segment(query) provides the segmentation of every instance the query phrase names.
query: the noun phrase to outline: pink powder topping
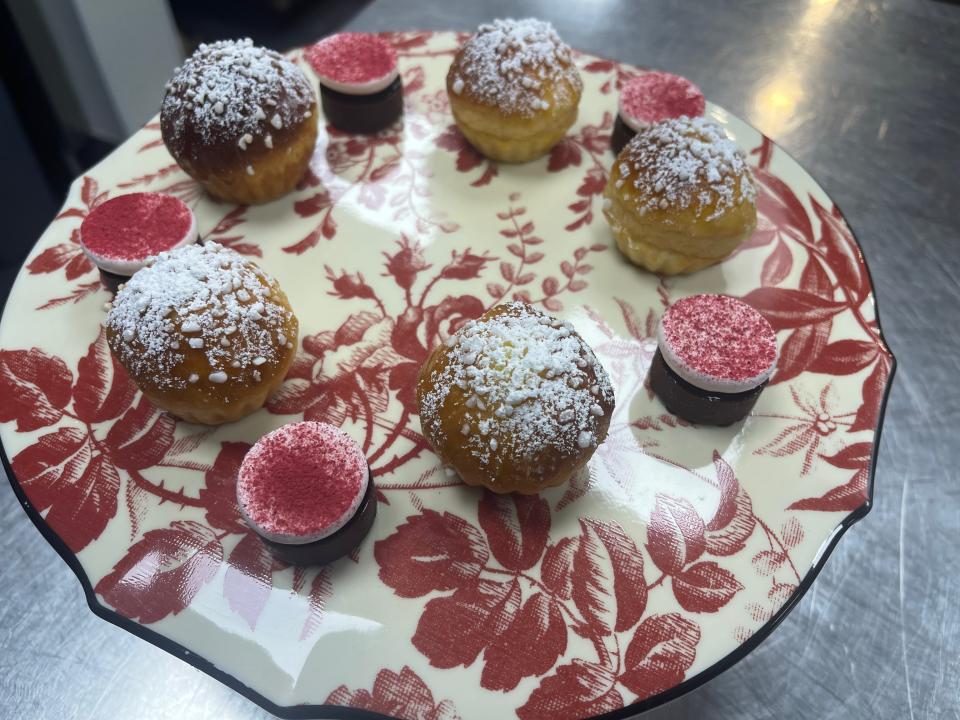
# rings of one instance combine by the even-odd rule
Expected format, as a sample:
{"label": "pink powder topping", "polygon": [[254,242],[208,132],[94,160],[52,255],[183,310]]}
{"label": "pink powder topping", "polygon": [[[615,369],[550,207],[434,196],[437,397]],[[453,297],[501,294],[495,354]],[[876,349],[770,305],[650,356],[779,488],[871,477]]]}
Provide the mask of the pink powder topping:
{"label": "pink powder topping", "polygon": [[673,304],[664,315],[662,321],[662,339],[668,344],[672,356],[699,375],[724,381],[741,382],[764,376],[773,366],[777,357],[777,343],[774,329],[760,313],[748,305],[730,296],[704,294],[684,298]]}
{"label": "pink powder topping", "polygon": [[393,74],[397,67],[397,55],[393,47],[375,35],[364,33],[347,32],[334,35],[319,41],[307,50],[306,58],[315,71],[321,78],[348,85],[362,85],[372,83]]}
{"label": "pink powder topping", "polygon": [[367,464],[359,447],[348,435],[332,425],[316,422],[301,422],[286,425],[260,439],[244,458],[239,473],[237,492],[241,507],[248,519],[268,536],[321,538],[331,534],[342,527],[354,515],[367,488]]}
{"label": "pink powder topping", "polygon": [[631,79],[622,88],[620,100],[621,115],[628,115],[624,120],[633,119],[647,126],[663,120],[683,116],[696,117],[702,115],[705,109],[704,97],[698,86],[683,77],[660,71],[652,71]]}
{"label": "pink powder topping", "polygon": [[81,224],[80,235],[84,247],[99,258],[118,261],[139,261],[171,249],[181,244],[193,225],[193,215],[189,207],[176,197],[159,193],[144,192],[121,195],[103,203],[90,212]]}

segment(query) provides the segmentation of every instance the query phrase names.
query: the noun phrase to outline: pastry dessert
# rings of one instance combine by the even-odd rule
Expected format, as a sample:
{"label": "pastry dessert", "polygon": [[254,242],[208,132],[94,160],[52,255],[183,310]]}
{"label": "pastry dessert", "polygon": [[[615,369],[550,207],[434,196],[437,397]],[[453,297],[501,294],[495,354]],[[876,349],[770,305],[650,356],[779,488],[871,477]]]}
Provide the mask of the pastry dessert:
{"label": "pastry dessert", "polygon": [[306,51],[306,58],[319,78],[321,104],[328,123],[345,132],[368,134],[382,130],[396,122],[403,112],[403,89],[397,66],[397,56],[393,47],[376,35],[349,32],[334,35],[319,41]]}
{"label": "pastry dessert", "polygon": [[603,212],[611,226],[619,248],[634,263],[650,271],[668,275],[692,272],[719,262],[751,235],[756,226],[755,186],[743,153],[719,126],[705,119],[682,117],[661,122],[637,133],[620,154],[614,164],[604,191]]}
{"label": "pastry dessert", "polygon": [[484,25],[457,53],[447,75],[447,90],[454,119],[466,139],[484,155],[503,162],[524,162],[543,155],[562,139],[569,127],[575,122],[583,84],[573,61],[570,48],[563,43],[550,23],[534,19],[515,20],[507,19]]}
{"label": "pastry dessert", "polygon": [[672,414],[697,424],[726,426],[743,419],[749,414],[774,371],[778,354],[775,331],[768,321],[755,309],[733,297],[707,294],[684,298],[675,303],[663,314],[658,329],[658,348],[650,370],[651,387]]}
{"label": "pastry dessert", "polygon": [[145,265],[148,259],[159,254],[197,241],[198,233],[196,220],[190,208],[178,198],[160,193],[143,192],[120,195],[97,206],[86,215],[80,227],[79,236],[81,247],[88,258],[98,267],[103,285],[112,293],[134,273]]}
{"label": "pastry dessert", "polygon": [[611,138],[611,144],[614,154],[619,154],[623,148],[637,133],[660,121],[683,116],[696,117],[703,115],[705,108],[704,96],[696,85],[683,77],[660,71],[650,71],[628,80],[621,89],[617,116]]}
{"label": "pastry dessert", "polygon": [[307,168],[317,137],[316,99],[307,79],[298,67],[274,51],[253,45],[250,39],[204,44],[177,70],[169,83],[162,103],[160,117],[162,138],[169,152],[184,171],[203,185],[211,195],[229,202],[248,204],[267,202],[283,195],[294,187]]}
{"label": "pastry dessert", "polygon": [[482,485],[497,493],[514,492],[530,494],[561,484],[586,463],[606,436],[614,406],[614,394],[606,371],[570,323],[555,319],[519,301],[494,307],[475,321],[470,321],[433,351],[419,374],[417,393],[423,434],[443,462],[454,469],[467,485]]}
{"label": "pastry dessert", "polygon": [[162,254],[130,278],[117,293],[105,322],[109,349],[151,403],[186,421],[212,425],[237,420],[257,410],[283,381],[296,353],[298,323],[280,286],[258,267],[235,252],[213,243],[188,245]]}
{"label": "pastry dessert", "polygon": [[369,532],[376,516],[377,504],[374,485],[368,465],[359,447],[348,435],[332,425],[318,422],[300,422],[286,425],[262,437],[245,456],[238,473],[237,498],[242,515],[276,557],[285,562],[298,565],[326,564],[351,552]]}

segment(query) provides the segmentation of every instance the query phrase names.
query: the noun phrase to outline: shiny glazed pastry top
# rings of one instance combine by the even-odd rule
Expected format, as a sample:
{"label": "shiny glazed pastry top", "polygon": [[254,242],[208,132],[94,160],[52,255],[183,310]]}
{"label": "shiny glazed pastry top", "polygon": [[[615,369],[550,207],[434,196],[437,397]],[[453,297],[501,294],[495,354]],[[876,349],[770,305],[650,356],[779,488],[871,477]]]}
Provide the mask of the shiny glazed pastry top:
{"label": "shiny glazed pastry top", "polygon": [[424,435],[445,463],[453,467],[467,484],[483,485],[497,492],[533,493],[565,481],[586,462],[606,435],[615,401],[608,375],[592,351],[568,322],[553,318],[521,302],[501,304],[463,327],[434,351],[422,369],[418,385],[418,400]]}

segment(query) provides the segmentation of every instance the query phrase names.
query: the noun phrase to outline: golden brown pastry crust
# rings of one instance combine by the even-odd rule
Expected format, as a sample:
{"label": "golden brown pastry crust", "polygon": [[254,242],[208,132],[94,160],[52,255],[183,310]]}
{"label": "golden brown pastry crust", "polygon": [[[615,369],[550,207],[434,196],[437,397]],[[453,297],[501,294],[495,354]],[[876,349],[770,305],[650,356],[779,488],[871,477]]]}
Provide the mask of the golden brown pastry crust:
{"label": "golden brown pastry crust", "polygon": [[315,93],[301,70],[277,52],[255,46],[247,39],[202,45],[178,70],[168,86],[161,108],[160,120],[162,137],[167,148],[182,169],[199,182],[213,195],[226,201],[247,204],[266,202],[291,191],[307,168],[317,138],[317,106]]}
{"label": "golden brown pastry crust", "polygon": [[[421,370],[417,390],[422,427],[426,439],[445,464],[453,468],[467,485],[480,485],[498,493],[516,492],[528,495],[565,482],[586,463],[606,436],[615,402],[607,374],[589,347],[570,326],[520,302],[499,305],[463,328],[446,343],[436,347]],[[525,367],[510,350],[518,347],[536,359]],[[545,360],[564,371],[554,375],[535,364]],[[511,397],[520,388],[537,388],[533,396]],[[481,386],[495,376],[502,379],[494,388]],[[467,376],[469,366],[482,371],[471,381]],[[518,323],[504,330],[503,323]],[[464,356],[473,362],[465,366]]]}
{"label": "golden brown pastry crust", "polygon": [[[457,53],[447,74],[447,90],[453,115],[462,133],[481,153],[495,160],[516,163],[529,161],[546,153],[563,137],[576,120],[583,85],[569,50],[549,24],[531,20],[519,21],[500,21],[484,26]],[[529,37],[529,44],[519,38]]]}
{"label": "golden brown pastry crust", "polygon": [[[136,292],[136,288],[143,286],[143,277],[136,276],[152,269],[140,270],[119,292],[106,324],[107,341],[111,351],[146,397],[156,406],[188,422],[212,425],[235,421],[259,409],[283,381],[295,357],[298,339],[298,323],[285,294],[276,281],[230,250],[215,250],[232,263],[231,273],[237,272],[243,283],[240,288],[223,294],[199,312],[181,305],[164,316],[170,327],[164,331],[164,342],[159,342],[154,310],[163,295]],[[264,308],[258,321],[244,320],[245,327],[238,327],[237,315],[249,312],[258,302]],[[144,309],[142,322],[136,322],[137,304],[140,297],[150,298]],[[231,309],[220,317],[213,313],[218,304]],[[192,347],[190,340],[203,340],[203,346]],[[211,278],[216,285],[222,278]]]}
{"label": "golden brown pastry crust", "polygon": [[[742,154],[714,123],[701,119],[680,118],[666,121],[638,134],[624,149],[614,163],[604,193],[604,214],[611,226],[619,248],[632,262],[648,270],[668,275],[693,272],[721,261],[751,235],[756,226],[755,190],[752,177]],[[701,143],[695,148],[704,158],[682,145],[687,142]]]}

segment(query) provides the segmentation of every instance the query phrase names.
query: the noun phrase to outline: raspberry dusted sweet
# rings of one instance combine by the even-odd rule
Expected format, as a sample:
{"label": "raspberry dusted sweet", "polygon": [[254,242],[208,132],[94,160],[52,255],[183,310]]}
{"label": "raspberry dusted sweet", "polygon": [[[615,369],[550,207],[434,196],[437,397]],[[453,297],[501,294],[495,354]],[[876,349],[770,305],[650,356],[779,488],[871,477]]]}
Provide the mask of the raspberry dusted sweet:
{"label": "raspberry dusted sweet", "polygon": [[319,78],[321,92],[321,103],[328,122],[335,127],[346,132],[367,134],[377,132],[393,124],[401,115],[403,108],[403,91],[398,69],[396,51],[386,41],[373,34],[349,32],[334,35],[319,41],[307,50],[305,57]]}
{"label": "raspberry dusted sweet", "polygon": [[703,115],[705,108],[704,97],[698,86],[685,78],[662,71],[650,71],[633,78],[624,84],[620,94],[617,120],[611,138],[611,143],[614,153],[618,154],[634,135],[660,121],[684,116],[695,117]]}
{"label": "raspberry dusted sweet", "polygon": [[279,558],[295,564],[323,564],[349,553],[369,531],[375,517],[377,504],[369,467],[359,447],[346,433],[329,424],[317,422],[300,422],[286,425],[261,438],[246,455],[240,467],[237,485],[238,504],[245,519]]}
{"label": "raspberry dusted sweet", "polygon": [[103,283],[114,293],[120,284],[145,265],[148,260],[162,252],[195,242],[198,236],[196,219],[190,208],[178,198],[160,193],[143,192],[120,195],[97,206],[89,212],[80,226],[79,237],[83,251],[100,270]]}
{"label": "raspberry dusted sweet", "polygon": [[482,485],[495,492],[535,493],[545,488],[561,484],[588,461],[597,447],[605,439],[614,407],[613,390],[604,367],[570,323],[549,316],[522,302],[500,304],[474,321],[470,321],[433,352],[421,370],[418,383],[418,405],[424,435],[444,463],[450,465],[468,485]]}
{"label": "raspberry dusted sweet", "polygon": [[651,386],[672,413],[698,424],[728,425],[741,419],[748,414],[774,371],[778,355],[775,330],[760,313],[748,305],[730,296],[704,294],[682,299],[669,308],[662,318],[658,330],[658,350],[650,370]]}

